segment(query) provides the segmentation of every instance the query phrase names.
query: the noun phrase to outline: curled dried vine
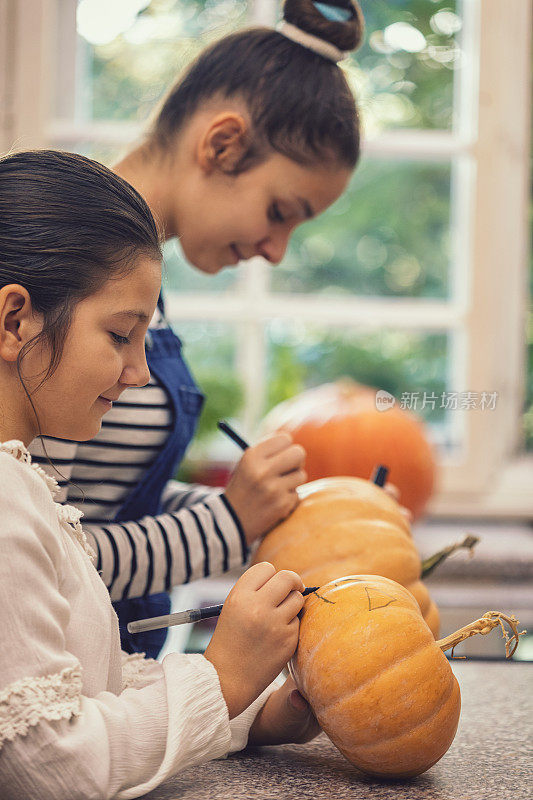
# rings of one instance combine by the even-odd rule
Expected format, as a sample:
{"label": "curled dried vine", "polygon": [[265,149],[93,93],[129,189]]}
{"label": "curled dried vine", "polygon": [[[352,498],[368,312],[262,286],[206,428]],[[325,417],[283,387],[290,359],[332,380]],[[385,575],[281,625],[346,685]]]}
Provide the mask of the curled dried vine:
{"label": "curled dried vine", "polygon": [[[480,618],[456,631],[448,636],[441,639],[436,642],[443,652],[451,648],[453,658],[453,649],[461,642],[477,634],[486,635],[499,625],[502,631],[502,637],[505,641],[506,658],[511,658],[517,649],[519,642],[519,636],[526,634],[526,630],[519,632],[517,626],[519,622],[517,618],[513,615],[509,616],[501,612],[492,611],[488,611]],[[511,630],[512,634],[510,637],[503,623],[506,622]]]}

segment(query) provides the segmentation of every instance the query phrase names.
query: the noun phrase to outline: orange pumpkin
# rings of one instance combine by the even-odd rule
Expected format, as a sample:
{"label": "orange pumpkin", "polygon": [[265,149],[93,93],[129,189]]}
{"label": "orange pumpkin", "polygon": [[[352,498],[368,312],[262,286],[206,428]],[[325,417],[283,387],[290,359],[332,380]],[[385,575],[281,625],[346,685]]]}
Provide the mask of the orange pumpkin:
{"label": "orange pumpkin", "polygon": [[265,433],[283,429],[291,433],[295,442],[301,444],[307,452],[306,469],[310,480],[331,476],[346,475],[367,479],[376,464],[385,464],[389,469],[389,480],[400,489],[400,503],[410,509],[415,519],[421,516],[433,492],[436,476],[435,460],[421,421],[413,414],[400,408],[397,403],[383,411],[376,409],[376,389],[356,383],[347,378],[334,383],[326,384],[307,391],[275,407],[264,420],[262,427]]}
{"label": "orange pumpkin", "polygon": [[289,665],[289,670],[301,693],[309,702],[322,728],[343,755],[359,769],[379,777],[407,778],[424,772],[439,760],[451,745],[457,728],[460,712],[460,689],[443,651],[476,633],[487,633],[504,619],[511,625],[516,643],[512,652],[506,641],[507,655],[512,655],[518,643],[517,619],[490,611],[482,618],[439,642],[435,642],[430,630],[423,620],[413,597],[404,587],[386,578],[369,575],[356,575],[335,579],[309,595],[301,612],[298,647]]}
{"label": "orange pumpkin", "polygon": [[411,536],[409,524],[401,513],[397,502],[382,489],[369,481],[351,477],[339,477],[320,480],[299,487],[300,503],[293,513],[264,537],[253,557],[253,563],[268,561],[278,569],[290,569],[298,573],[306,586],[319,586],[341,575],[361,573],[381,575],[402,584],[415,596],[423,616],[436,637],[439,630],[439,616],[437,608],[421,580],[421,561]]}

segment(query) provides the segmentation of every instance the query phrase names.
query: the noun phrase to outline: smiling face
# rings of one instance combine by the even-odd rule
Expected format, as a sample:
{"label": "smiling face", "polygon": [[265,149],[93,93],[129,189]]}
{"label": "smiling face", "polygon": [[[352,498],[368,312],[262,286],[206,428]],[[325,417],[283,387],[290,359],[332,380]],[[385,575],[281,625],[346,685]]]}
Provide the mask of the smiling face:
{"label": "smiling face", "polygon": [[[126,387],[145,385],[150,378],[145,356],[144,341],[147,328],[156,306],[161,284],[161,267],[159,262],[141,256],[134,269],[121,277],[109,279],[99,290],[81,301],[75,306],[59,364],[55,372],[32,396],[43,433],[55,437],[83,441],[94,437],[100,429],[102,417]],[[26,384],[31,392],[32,384],[38,386],[39,380],[35,378],[50,361],[50,353],[44,348],[40,353],[30,351],[22,363]]]}
{"label": "smiling face", "polygon": [[187,259],[204,273],[215,273],[226,267],[259,255],[273,264],[279,263],[283,257],[293,230],[304,221],[322,213],[343,193],[352,171],[344,167],[305,167],[280,154],[273,154],[262,163],[237,175],[229,175],[219,171],[200,174],[197,181],[190,187],[187,204],[180,209],[179,228],[180,243]]}

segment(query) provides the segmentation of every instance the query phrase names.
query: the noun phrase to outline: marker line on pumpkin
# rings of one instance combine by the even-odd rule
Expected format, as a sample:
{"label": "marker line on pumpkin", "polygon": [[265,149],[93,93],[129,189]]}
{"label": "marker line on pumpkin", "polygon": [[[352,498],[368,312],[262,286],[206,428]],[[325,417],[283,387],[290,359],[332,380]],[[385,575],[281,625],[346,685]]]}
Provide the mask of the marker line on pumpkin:
{"label": "marker line on pumpkin", "polygon": [[382,605],[373,607],[372,608],[370,595],[367,587],[365,585],[365,591],[367,595],[369,606],[368,610],[371,611],[376,610],[380,608],[384,608],[395,602],[395,598],[390,599],[388,602]]}

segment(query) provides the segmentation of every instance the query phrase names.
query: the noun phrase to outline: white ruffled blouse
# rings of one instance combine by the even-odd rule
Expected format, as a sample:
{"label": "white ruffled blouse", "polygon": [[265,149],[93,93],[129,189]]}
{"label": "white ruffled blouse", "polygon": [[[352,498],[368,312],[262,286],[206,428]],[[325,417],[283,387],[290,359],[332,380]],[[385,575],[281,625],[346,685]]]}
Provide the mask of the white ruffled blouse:
{"label": "white ruffled blouse", "polygon": [[0,445],[0,782],[2,799],[64,800],[139,797],[179,771],[244,748],[256,714],[281,681],[278,677],[241,715],[230,720],[216,670],[202,654],[168,654],[161,664],[138,655],[128,656],[120,651],[118,622],[107,591],[92,563],[93,553],[82,530],[79,510],[53,502],[57,483],[35,464],[21,442],[11,441]]}

